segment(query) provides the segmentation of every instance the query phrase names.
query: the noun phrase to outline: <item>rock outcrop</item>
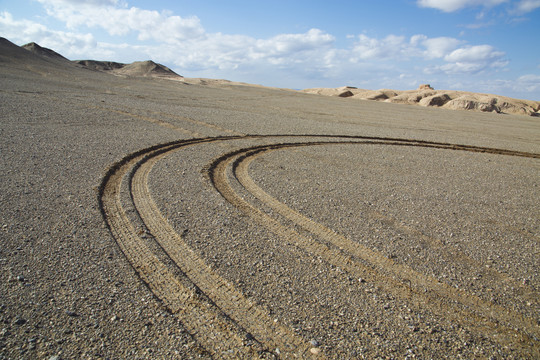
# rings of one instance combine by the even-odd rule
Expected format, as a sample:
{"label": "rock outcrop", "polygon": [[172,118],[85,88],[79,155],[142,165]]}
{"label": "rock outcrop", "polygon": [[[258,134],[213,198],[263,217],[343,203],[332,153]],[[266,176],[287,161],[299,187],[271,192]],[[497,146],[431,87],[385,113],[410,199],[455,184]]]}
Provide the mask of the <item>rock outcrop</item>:
{"label": "rock outcrop", "polygon": [[302,90],[303,92],[322,95],[332,96],[349,97],[355,99],[381,101],[404,104],[417,105],[428,107],[438,107],[455,110],[469,110],[483,112],[492,112],[536,116],[540,116],[540,102],[536,101],[524,100],[515,99],[501,96],[460,91],[444,90],[435,90],[428,84],[421,84],[417,90],[412,90],[402,91],[385,89],[375,90],[364,90],[351,87],[329,88],[319,88]]}
{"label": "rock outcrop", "polygon": [[350,97],[354,96],[359,90],[355,87],[347,86],[336,88],[315,88],[302,90],[302,92],[313,94],[323,95],[327,96]]}

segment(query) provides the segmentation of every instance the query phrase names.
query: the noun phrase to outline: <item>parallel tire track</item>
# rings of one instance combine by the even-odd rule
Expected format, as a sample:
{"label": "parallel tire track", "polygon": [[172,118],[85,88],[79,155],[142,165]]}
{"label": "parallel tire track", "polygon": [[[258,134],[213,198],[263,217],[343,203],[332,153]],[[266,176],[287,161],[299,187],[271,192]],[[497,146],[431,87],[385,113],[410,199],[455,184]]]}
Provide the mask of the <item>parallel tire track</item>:
{"label": "parallel tire track", "polygon": [[[517,324],[506,313],[486,302],[456,290],[450,291],[434,279],[415,272],[373,251],[358,245],[272,199],[250,179],[248,172],[249,162],[263,152],[289,147],[335,144],[350,144],[371,143],[401,146],[417,146],[540,158],[539,154],[516,152],[506,150],[401,139],[353,136],[279,135],[247,135],[199,138],[158,145],[133,153],[110,167],[99,188],[99,201],[101,212],[115,240],[141,279],[172,313],[176,315],[197,341],[215,358],[254,358],[263,356],[307,357],[320,351],[310,351],[311,346],[287,327],[273,321],[267,312],[255,305],[231,284],[216,273],[194,252],[163,216],[152,198],[148,186],[149,174],[155,164],[165,156],[183,147],[212,142],[224,142],[242,139],[266,138],[276,141],[287,138],[306,138],[306,142],[294,143],[281,142],[238,150],[224,155],[214,161],[207,172],[213,185],[227,200],[254,219],[279,235],[294,240],[298,246],[353,274],[360,275],[382,285],[386,290],[410,301],[418,307],[429,305],[434,312],[445,315],[458,309],[453,319],[481,332],[492,334],[502,343],[517,344],[523,354],[531,354],[531,340],[527,333],[537,336],[537,328],[517,319],[518,331],[495,322]],[[321,238],[334,244],[337,248],[331,248],[322,243],[302,236],[238,196],[229,183],[228,169],[232,165],[235,176],[246,189],[280,214]],[[126,214],[125,198],[127,194],[136,209],[140,220],[153,236],[157,244],[196,287],[189,286],[164,264],[137,232],[137,225]],[[439,297],[450,294],[458,306],[451,306]],[[359,262],[357,258],[367,260],[369,265]],[[422,289],[429,289],[428,295],[422,293]],[[408,280],[414,285],[406,285]]]}
{"label": "parallel tire track", "polygon": [[148,176],[155,163],[168,154],[165,153],[152,157],[143,163],[135,173],[132,180],[132,194],[135,205],[142,219],[163,249],[197,287],[207,295],[218,307],[259,341],[267,346],[271,350],[278,349],[281,354],[286,357],[300,356],[305,357],[310,348],[307,343],[298,337],[289,329],[274,321],[269,315],[240,293],[232,284],[221,277],[210,268],[188,245],[163,216],[154,201],[152,200],[148,186]]}
{"label": "parallel tire track", "polygon": [[[268,313],[257,306],[211,269],[184,241],[161,214],[151,197],[147,184],[149,173],[155,163],[168,154],[182,147],[214,141],[238,139],[238,137],[210,138],[183,141],[153,147],[131,155],[111,167],[104,179],[100,188],[100,208],[110,230],[123,252],[140,277],[171,312],[181,319],[186,328],[203,347],[215,358],[259,358],[268,355],[272,357],[280,354],[286,358],[305,358],[310,356],[310,344],[297,336],[289,329],[273,320]],[[121,192],[129,191],[134,204],[141,218],[154,237],[156,241],[181,270],[210,301],[204,301],[195,289],[185,286],[152,251],[139,236],[134,225],[127,216],[121,200]],[[123,184],[127,178],[130,186]]]}
{"label": "parallel tire track", "polygon": [[[342,250],[354,256],[365,260],[382,270],[391,274],[391,276],[416,287],[418,291],[427,286],[436,298],[443,299],[447,297],[463,305],[484,317],[489,318],[527,330],[532,334],[538,330],[536,324],[529,319],[525,319],[520,315],[477,297],[456,289],[429,276],[424,275],[404,265],[399,264],[377,252],[359,244],[308,218],[287,206],[265,192],[255,184],[248,173],[249,164],[257,157],[265,152],[248,153],[236,161],[234,174],[241,184],[252,194],[275,211],[315,235],[333,244]],[[450,256],[454,260],[466,261],[463,253],[459,257],[453,252]],[[416,232],[415,236],[422,236]],[[506,281],[511,281],[506,277]]]}
{"label": "parallel tire track", "polygon": [[[443,314],[454,321],[462,324],[480,334],[490,334],[492,338],[504,345],[516,344],[525,355],[537,354],[539,348],[533,339],[540,337],[540,332],[536,323],[520,314],[443,283],[432,277],[422,274],[403,264],[399,264],[377,252],[358,244],[291,209],[265,192],[253,182],[248,173],[248,168],[251,161],[263,153],[290,147],[310,146],[329,144],[309,142],[258,146],[244,149],[223,156],[215,162],[211,176],[215,187],[226,199],[259,223],[311,253],[320,256],[328,262],[356,276],[362,276],[383,286],[390,293],[405,298],[420,307],[429,308],[436,313]],[[319,238],[336,246],[330,247],[302,235],[271,217],[245,200],[234,191],[228,180],[227,171],[228,166],[232,166],[232,175],[245,189],[274,211]],[[448,146],[439,144],[386,142],[349,142],[349,144],[376,144],[400,146],[420,146],[520,156],[520,153],[513,154],[507,151],[461,146]],[[356,259],[367,261],[370,267],[364,265]]]}
{"label": "parallel tire track", "polygon": [[[237,330],[235,325],[228,318],[200,300],[195,292],[182,284],[165,265],[156,256],[138,235],[135,228],[128,218],[120,201],[121,195],[123,178],[136,163],[145,157],[145,152],[129,157],[111,168],[106,177],[100,190],[100,202],[102,210],[110,230],[125,255],[140,277],[172,313],[180,317],[188,330],[195,338],[213,357],[233,358],[244,357],[242,358],[255,357],[251,348],[244,349],[244,340]],[[149,153],[156,152],[153,148]],[[172,147],[164,147],[165,150]]]}

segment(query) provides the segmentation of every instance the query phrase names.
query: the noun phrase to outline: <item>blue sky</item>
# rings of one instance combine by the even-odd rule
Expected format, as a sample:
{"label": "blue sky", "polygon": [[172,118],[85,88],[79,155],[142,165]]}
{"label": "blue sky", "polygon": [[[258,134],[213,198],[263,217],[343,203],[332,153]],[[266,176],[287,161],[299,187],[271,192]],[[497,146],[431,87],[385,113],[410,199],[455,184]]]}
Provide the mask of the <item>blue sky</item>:
{"label": "blue sky", "polygon": [[218,78],[289,88],[354,86],[367,89],[389,88],[403,90],[417,88],[419,84],[429,83],[437,89],[451,89],[490,93],[540,101],[540,0],[398,0],[394,1],[348,0],[333,2],[318,0],[229,1],[115,0],[0,0],[0,35],[19,45],[34,41],[71,59],[90,59],[128,62],[151,59],[168,66],[183,76]]}

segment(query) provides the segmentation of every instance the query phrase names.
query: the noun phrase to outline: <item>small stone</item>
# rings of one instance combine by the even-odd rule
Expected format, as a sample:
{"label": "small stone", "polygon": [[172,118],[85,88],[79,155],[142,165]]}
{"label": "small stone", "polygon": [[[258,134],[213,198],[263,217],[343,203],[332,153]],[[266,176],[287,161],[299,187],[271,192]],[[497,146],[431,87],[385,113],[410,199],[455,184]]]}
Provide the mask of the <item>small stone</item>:
{"label": "small stone", "polygon": [[319,342],[317,340],[313,339],[310,341],[310,342],[312,346],[317,347],[319,346]]}
{"label": "small stone", "polygon": [[360,278],[357,280],[361,283],[365,283],[366,282],[365,279],[361,278]]}
{"label": "small stone", "polygon": [[419,328],[417,326],[409,325],[408,327],[410,331],[415,332],[419,331]]}
{"label": "small stone", "polygon": [[79,315],[75,312],[67,310],[65,311],[66,315],[67,315],[71,317],[78,317]]}
{"label": "small stone", "polygon": [[56,355],[52,356],[47,360],[60,360],[60,357]]}
{"label": "small stone", "polygon": [[20,275],[18,277],[17,275],[17,280],[20,282],[24,282],[25,280],[24,276]]}
{"label": "small stone", "polygon": [[15,320],[15,324],[18,325],[24,325],[27,321],[28,320],[21,318],[19,318]]}
{"label": "small stone", "polygon": [[116,315],[115,315],[111,317],[110,321],[113,322],[120,320],[118,319],[120,318]]}
{"label": "small stone", "polygon": [[318,348],[314,348],[316,347],[312,348],[311,347],[310,352],[314,355],[318,355],[320,353],[320,349]]}

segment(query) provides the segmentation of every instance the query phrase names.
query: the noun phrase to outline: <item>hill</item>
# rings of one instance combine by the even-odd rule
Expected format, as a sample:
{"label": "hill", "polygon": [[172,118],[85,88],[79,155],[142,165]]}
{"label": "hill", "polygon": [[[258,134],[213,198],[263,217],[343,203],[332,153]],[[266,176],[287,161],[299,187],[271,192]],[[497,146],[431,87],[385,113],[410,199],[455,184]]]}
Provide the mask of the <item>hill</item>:
{"label": "hill", "polygon": [[540,102],[536,101],[524,100],[516,99],[497,95],[450,90],[434,90],[430,85],[422,85],[416,90],[409,90],[405,91],[386,89],[372,90],[358,89],[354,87],[347,86],[336,88],[314,88],[301,90],[302,92],[321,95],[343,97],[355,99],[381,101],[393,103],[416,105],[427,107],[437,107],[454,110],[466,110],[536,116],[540,116]]}
{"label": "hill", "polygon": [[39,56],[47,57],[47,58],[56,60],[65,61],[71,61],[58,53],[50,49],[42,47],[38,44],[34,42],[32,42],[22,46],[22,48],[26,49],[26,50],[30,51]]}

